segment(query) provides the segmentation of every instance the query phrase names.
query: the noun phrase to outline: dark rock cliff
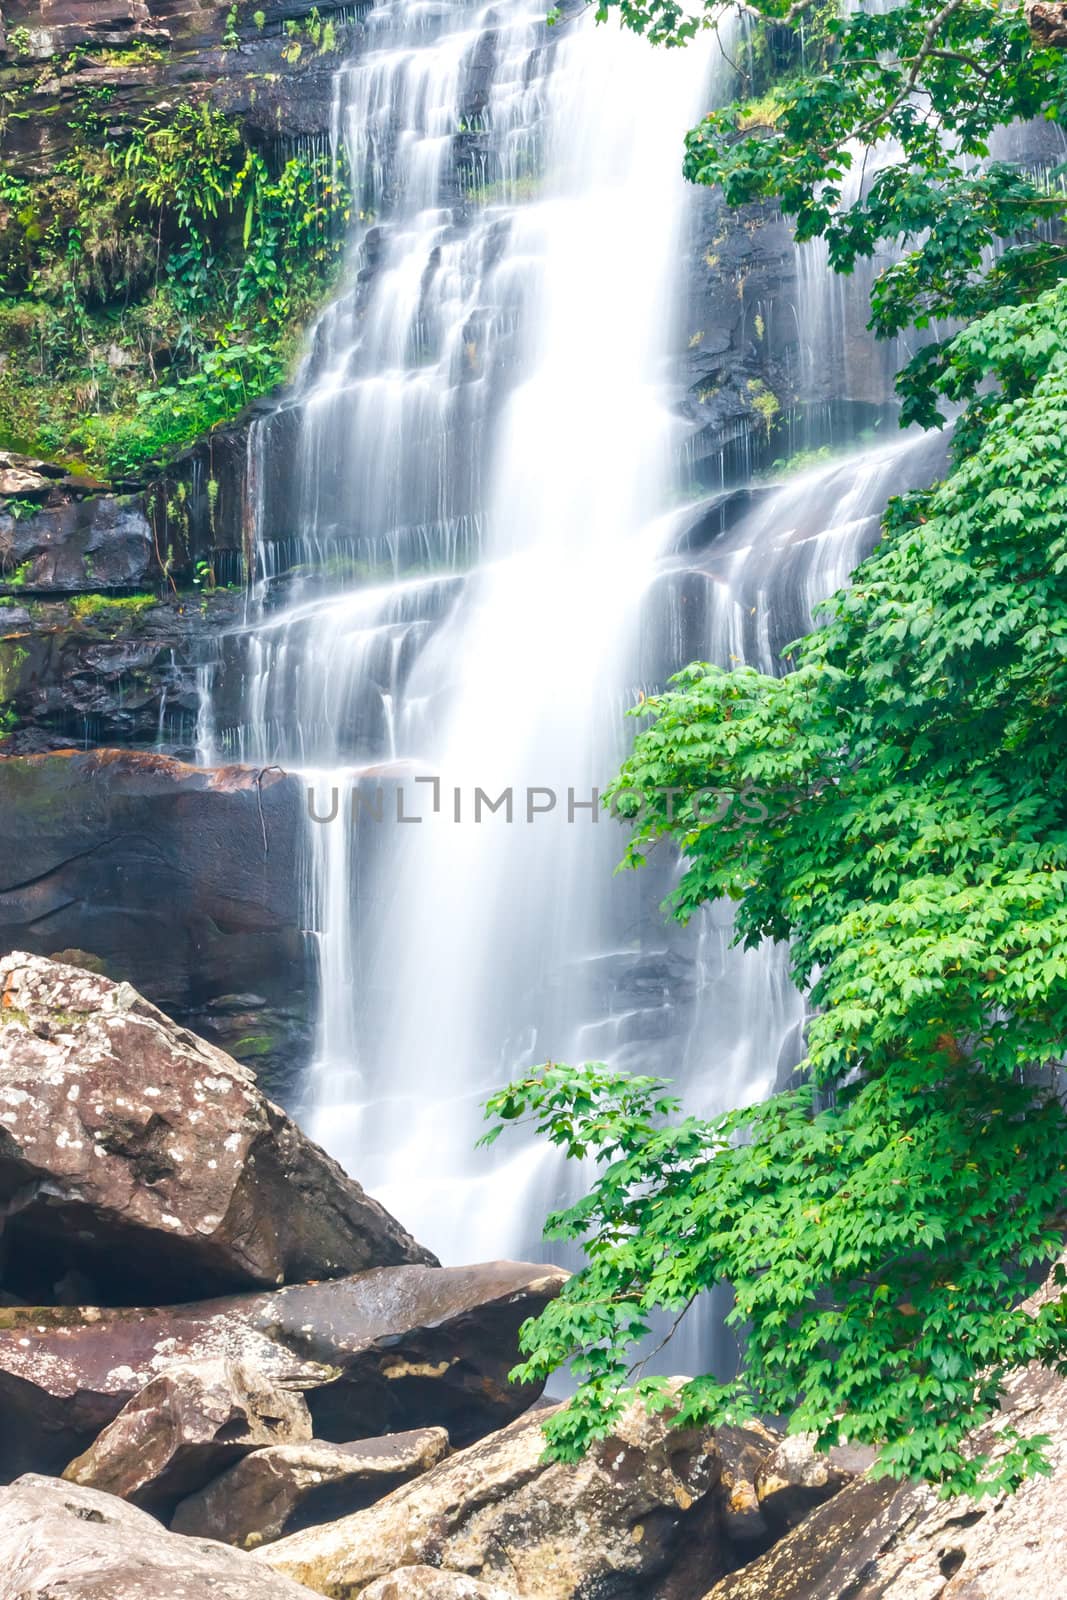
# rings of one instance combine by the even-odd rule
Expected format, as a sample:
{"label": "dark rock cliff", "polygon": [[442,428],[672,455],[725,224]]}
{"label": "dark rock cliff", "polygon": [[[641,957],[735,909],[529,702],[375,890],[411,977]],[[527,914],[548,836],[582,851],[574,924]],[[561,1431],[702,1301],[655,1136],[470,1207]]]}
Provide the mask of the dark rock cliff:
{"label": "dark rock cliff", "polygon": [[0,759],[0,808],[7,846],[0,864],[0,949],[56,956],[132,983],[153,1001],[253,1068],[270,1093],[289,1100],[309,1049],[308,994],[310,959],[303,930],[300,890],[303,788],[297,779],[276,769],[197,768],[160,755],[109,750]]}
{"label": "dark rock cliff", "polygon": [[293,48],[284,24],[305,19],[313,8],[296,0],[262,0],[258,6],[233,6],[224,0],[44,0],[4,0],[0,58],[7,90],[17,98],[17,110],[7,118],[0,147],[9,169],[32,176],[44,172],[70,148],[72,116],[84,103],[103,99],[118,119],[140,115],[151,107],[164,107],[172,97],[207,98],[220,109],[239,114],[249,130],[264,142],[326,136],[330,126],[333,75],[341,50],[351,47],[366,0],[343,4],[323,0],[316,8],[320,16],[334,19],[333,49]]}

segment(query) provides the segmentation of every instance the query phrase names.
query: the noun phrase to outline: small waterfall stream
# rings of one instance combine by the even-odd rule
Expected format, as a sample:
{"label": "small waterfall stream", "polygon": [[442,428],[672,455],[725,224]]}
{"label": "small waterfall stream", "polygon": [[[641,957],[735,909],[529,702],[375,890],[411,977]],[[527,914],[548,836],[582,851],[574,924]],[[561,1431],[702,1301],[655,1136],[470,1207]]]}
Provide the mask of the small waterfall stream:
{"label": "small waterfall stream", "polygon": [[[304,1115],[314,1134],[446,1261],[538,1253],[541,1221],[566,1181],[552,1155],[530,1144],[474,1154],[485,1094],[541,1059],[602,1059],[675,1078],[694,1110],[721,1109],[767,1093],[800,1059],[803,1009],[781,949],[732,950],[728,914],[715,906],[686,931],[665,924],[657,907],[674,867],[613,877],[623,832],[590,805],[627,747],[626,709],[689,659],[740,660],[778,671],[781,648],[809,628],[814,603],[841,584],[872,541],[888,494],[930,473],[927,442],[903,437],[750,494],[740,510],[729,492],[679,504],[686,428],[672,404],[682,237],[690,198],[679,175],[681,136],[716,94],[712,43],[663,52],[585,15],[546,33],[542,6],[509,0],[476,9],[450,0],[391,0],[368,13],[366,47],[337,78],[336,127],[357,183],[359,219],[344,289],[319,323],[303,374],[296,459],[298,524],[284,541],[258,544],[256,602],[227,649],[244,685],[240,718],[221,728],[206,672],[201,754],[303,769],[324,822],[308,821],[307,916],[319,950],[321,1014]],[[269,418],[253,430],[258,462],[271,447]],[[834,331],[812,317],[806,350]],[[280,608],[270,579],[287,574]]]}

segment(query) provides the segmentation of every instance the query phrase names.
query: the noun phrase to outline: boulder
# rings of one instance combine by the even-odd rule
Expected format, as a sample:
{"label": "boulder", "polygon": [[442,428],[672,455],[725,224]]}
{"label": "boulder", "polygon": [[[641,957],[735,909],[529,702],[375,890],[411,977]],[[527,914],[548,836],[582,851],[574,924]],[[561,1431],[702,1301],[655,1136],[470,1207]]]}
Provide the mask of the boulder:
{"label": "boulder", "polygon": [[194,1493],[246,1454],[270,1445],[284,1446],[311,1439],[311,1420],[302,1395],[280,1389],[246,1365],[221,1359],[173,1367],[147,1384],[64,1472],[64,1479],[83,1486],[97,1488],[157,1513],[171,1510],[181,1498]]}
{"label": "boulder", "polygon": [[1048,1435],[1052,1475],[1028,1479],[1014,1495],[944,1501],[930,1486],[861,1477],[817,1509],[759,1559],[713,1586],[705,1600],[1024,1600],[1062,1600],[1067,1591],[1067,1564],[1057,1532],[1067,1491],[1067,1381],[1048,1370],[1034,1366],[1010,1377],[997,1421],[974,1435],[977,1447],[989,1449],[994,1431],[1007,1425],[1026,1435]]}
{"label": "boulder", "polygon": [[167,1532],[152,1516],[108,1494],[30,1474],[0,1492],[0,1600],[126,1600],[159,1600],[163,1595],[179,1600],[308,1600],[308,1592],[228,1546],[204,1540],[191,1540]]}
{"label": "boulder", "polygon": [[853,1600],[871,1593],[863,1586],[866,1575],[875,1571],[881,1552],[899,1524],[903,1505],[915,1492],[891,1481],[861,1478],[809,1515],[796,1529],[747,1566],[713,1585],[704,1600]]}
{"label": "boulder", "polygon": [[221,1357],[247,1362],[272,1383],[305,1391],[316,1436],[340,1443],[419,1426],[441,1426],[461,1446],[514,1418],[536,1398],[537,1388],[512,1384],[507,1375],[518,1356],[518,1328],[559,1292],[567,1274],[541,1265],[501,1262],[458,1268],[412,1266],[378,1269],[349,1278],[284,1288],[273,1293],[231,1297],[169,1309],[0,1308],[0,1479],[28,1470],[61,1471],[152,1378],[174,1365]]}
{"label": "boulder", "polygon": [[760,1509],[770,1528],[778,1535],[797,1525],[817,1506],[823,1503],[872,1466],[876,1453],[872,1448],[836,1446],[825,1452],[815,1451],[813,1434],[796,1434],[785,1437],[761,1463],[754,1481]]}
{"label": "boulder", "polygon": [[[367,1510],[326,1526],[295,1534],[257,1553],[266,1564],[336,1600],[362,1595],[379,1580],[405,1567],[436,1566],[518,1592],[528,1600],[578,1600],[601,1595],[617,1600],[680,1600],[699,1594],[710,1572],[728,1570],[732,1560],[721,1539],[717,1486],[721,1464],[712,1430],[671,1428],[664,1417],[633,1404],[610,1435],[576,1465],[546,1464],[541,1409],[452,1457]],[[699,1549],[702,1584],[694,1588],[675,1571],[689,1549]]]}
{"label": "boulder", "polygon": [[19,498],[39,497],[47,494],[51,487],[50,479],[36,471],[32,467],[10,457],[6,452],[0,458],[0,498],[12,497]]}
{"label": "boulder", "polygon": [[173,1023],[129,986],[85,970],[16,952],[0,961],[0,1201],[6,1208],[0,1288],[43,1304],[71,1268],[93,1281],[97,1301],[114,1304],[154,1298],[172,1301],[208,1292],[341,1275],[374,1266],[434,1259],[260,1092],[251,1073],[218,1050]]}
{"label": "boulder", "polygon": [[448,1572],[429,1566],[420,1565],[403,1568],[375,1582],[363,1591],[363,1600],[522,1600],[514,1591],[483,1583],[466,1575]]}
{"label": "boulder", "polygon": [[174,1531],[216,1539],[248,1549],[273,1541],[290,1533],[362,1510],[401,1484],[433,1467],[449,1452],[448,1434],[442,1429],[429,1427],[343,1445],[318,1440],[302,1444],[283,1444],[254,1451],[178,1506],[170,1524]]}

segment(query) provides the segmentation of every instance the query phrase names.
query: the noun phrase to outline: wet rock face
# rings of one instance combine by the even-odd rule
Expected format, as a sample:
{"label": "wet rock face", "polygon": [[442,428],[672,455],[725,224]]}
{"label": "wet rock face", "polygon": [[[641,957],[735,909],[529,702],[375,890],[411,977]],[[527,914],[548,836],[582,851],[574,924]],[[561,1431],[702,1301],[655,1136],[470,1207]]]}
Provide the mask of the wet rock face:
{"label": "wet rock face", "polygon": [[761,392],[770,392],[783,410],[797,399],[798,354],[796,344],[797,273],[791,231],[775,207],[760,204],[737,209],[728,207],[717,189],[694,192],[686,260],[687,298],[680,359],[687,386],[681,409],[697,429],[689,446],[702,481],[712,488],[738,475],[737,469],[747,458],[749,435],[758,449],[767,427],[755,402]]}
{"label": "wet rock face", "polygon": [[174,1531],[208,1537],[251,1549],[311,1526],[322,1524],[366,1508],[405,1482],[436,1465],[449,1452],[448,1434],[441,1428],[425,1428],[343,1445],[320,1441],[258,1449],[179,1505],[170,1523]]}
{"label": "wet rock face", "polygon": [[0,510],[0,594],[55,593],[95,593],[104,590],[141,590],[154,581],[158,569],[151,530],[139,497],[100,496],[86,499],[75,499],[19,519]]}
{"label": "wet rock face", "polygon": [[[289,41],[283,23],[306,18],[309,8],[297,0],[266,0],[253,11],[240,8],[231,25],[229,0],[203,0],[199,5],[175,4],[169,0],[39,0],[8,0],[4,7],[6,38],[0,33],[0,69],[11,86],[20,88],[20,118],[12,120],[3,137],[5,161],[18,173],[32,176],[62,157],[71,144],[70,109],[107,91],[109,110],[118,121],[164,104],[207,97],[222,109],[239,114],[261,143],[285,136],[328,134],[333,73],[360,33],[350,8],[335,0],[322,0],[320,15],[334,18],[336,49],[282,53]],[[139,44],[149,49],[117,59],[100,55],[104,47],[122,53]],[[62,60],[81,46],[83,53],[77,61]],[[55,73],[41,70],[48,62],[55,62]]]}
{"label": "wet rock face", "polygon": [[194,756],[199,705],[197,666],[213,652],[216,636],[239,619],[244,597],[235,590],[154,602],[152,595],[137,597],[86,596],[77,602],[20,591],[0,599],[0,699],[15,727],[0,737],[0,755],[36,754],[87,744],[145,746],[190,760]]}
{"label": "wet rock face", "polygon": [[180,1299],[199,1293],[335,1276],[375,1266],[435,1259],[261,1093],[248,1070],[167,1019],[130,987],[81,969],[17,953],[0,960],[0,1198],[8,1204],[0,1285],[23,1298],[48,1303],[69,1271],[89,1280],[98,1303]]}
{"label": "wet rock face", "polygon": [[804,300],[818,293],[822,274],[794,248],[792,227],[771,202],[730,208],[717,188],[693,192],[685,260],[686,306],[677,355],[683,386],[678,408],[695,429],[686,447],[698,483],[712,491],[750,478],[753,468],[768,469],[777,459],[854,434],[859,427],[885,425],[889,433],[895,430],[894,347],[888,340],[871,355],[868,298],[862,287],[839,290],[829,326],[819,327],[819,306]]}
{"label": "wet rock face", "polygon": [[131,982],[152,1001],[191,1021],[258,1070],[267,1066],[278,1094],[297,1081],[307,1059],[309,962],[304,936],[300,868],[304,797],[300,782],[276,769],[199,769],[161,756],[115,751],[69,752],[0,760],[0,807],[7,845],[0,859],[0,951],[22,949],[43,955],[73,949],[86,952],[109,977]]}
{"label": "wet rock face", "polygon": [[[170,550],[179,583],[195,578],[198,560],[208,562],[218,584],[242,585],[246,578],[246,559],[253,526],[258,538],[269,544],[290,542],[302,516],[300,475],[292,469],[301,449],[302,412],[290,395],[282,405],[269,395],[251,405],[241,418],[191,445],[148,490],[144,498],[149,519],[158,531],[160,544]],[[250,462],[250,434],[259,425],[262,432]]]}
{"label": "wet rock face", "polygon": [[182,1600],[308,1600],[308,1592],[228,1546],[168,1533],[154,1517],[106,1493],[30,1474],[0,1493],[0,1600],[39,1600],[62,1596],[64,1600],[157,1600],[168,1595]]}
{"label": "wet rock face", "polygon": [[311,1438],[311,1421],[301,1395],[275,1387],[249,1367],[222,1359],[172,1368],[147,1384],[98,1436],[88,1450],[68,1465],[62,1476],[71,1483],[102,1490],[162,1515],[249,1452]]}
{"label": "wet rock face", "polygon": [[[404,1568],[434,1565],[516,1593],[526,1600],[589,1600],[602,1595],[617,1600],[678,1600],[701,1593],[689,1576],[674,1572],[687,1544],[699,1538],[703,1578],[732,1564],[721,1536],[716,1491],[721,1467],[712,1431],[677,1430],[635,1405],[624,1415],[613,1434],[574,1466],[544,1464],[543,1411],[534,1413],[452,1457],[370,1509],[325,1527],[297,1534],[265,1549],[260,1559],[292,1578],[339,1600],[363,1594],[373,1584]],[[399,1575],[392,1580],[399,1595],[406,1593]]]}
{"label": "wet rock face", "polygon": [[518,1358],[517,1329],[557,1294],[567,1276],[556,1268],[501,1262],[461,1268],[410,1266],[378,1269],[347,1278],[163,1309],[0,1308],[0,1473],[0,1479],[27,1470],[62,1471],[147,1383],[174,1365],[222,1357],[247,1363],[267,1381],[305,1393],[316,1437],[338,1443],[419,1427],[441,1427],[461,1446],[515,1417],[537,1398],[536,1388],[511,1384],[506,1376]]}

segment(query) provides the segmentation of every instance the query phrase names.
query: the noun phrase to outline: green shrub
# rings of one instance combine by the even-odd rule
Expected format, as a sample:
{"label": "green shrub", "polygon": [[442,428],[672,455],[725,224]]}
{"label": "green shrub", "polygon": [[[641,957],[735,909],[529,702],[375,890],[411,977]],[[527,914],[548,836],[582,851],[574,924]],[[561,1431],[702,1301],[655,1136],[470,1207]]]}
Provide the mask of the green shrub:
{"label": "green shrub", "polygon": [[0,436],[13,445],[119,481],[143,479],[208,429],[233,417],[250,401],[284,380],[296,351],[301,326],[324,296],[344,243],[348,192],[326,155],[293,155],[278,168],[245,143],[236,120],[202,103],[153,110],[119,134],[98,111],[74,116],[74,150],[33,186],[0,168],[0,338],[11,356],[0,372]]}

